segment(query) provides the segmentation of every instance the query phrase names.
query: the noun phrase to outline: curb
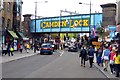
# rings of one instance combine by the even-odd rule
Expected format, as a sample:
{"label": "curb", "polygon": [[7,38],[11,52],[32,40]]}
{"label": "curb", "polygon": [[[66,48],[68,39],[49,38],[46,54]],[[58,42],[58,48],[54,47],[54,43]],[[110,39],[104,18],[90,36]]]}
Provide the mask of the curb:
{"label": "curb", "polygon": [[98,67],[95,63],[94,65],[96,67],[106,78],[110,78]]}
{"label": "curb", "polygon": [[40,54],[38,53],[31,55],[18,58],[8,61],[4,62],[2,62],[2,64],[5,63],[12,62],[18,60],[29,57],[34,56]]}
{"label": "curb", "polygon": [[115,79],[120,80],[120,78],[114,77],[109,77],[104,71],[99,68],[100,67],[96,65],[98,64],[94,64],[94,65],[105,77],[109,80],[113,79],[114,80],[114,79],[117,80]]}

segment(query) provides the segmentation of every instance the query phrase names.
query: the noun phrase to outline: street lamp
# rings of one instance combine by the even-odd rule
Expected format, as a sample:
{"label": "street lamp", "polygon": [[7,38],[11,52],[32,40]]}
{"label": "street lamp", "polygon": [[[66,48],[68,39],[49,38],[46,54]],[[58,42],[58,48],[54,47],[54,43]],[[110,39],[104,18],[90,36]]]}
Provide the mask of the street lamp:
{"label": "street lamp", "polygon": [[[41,2],[37,2],[36,0],[35,5],[35,27],[34,40],[34,53],[36,53],[35,44],[36,46],[36,40],[35,42],[36,37],[35,39],[36,33],[36,23],[37,11],[37,3],[43,3]],[[44,1],[44,3],[47,3],[49,1]]]}
{"label": "street lamp", "polygon": [[92,3],[91,5],[91,0],[90,1],[90,3],[89,4],[85,3],[79,2],[79,4],[90,5],[90,13],[89,24],[89,38],[90,36],[90,32],[91,32],[90,28],[91,24],[91,7]]}

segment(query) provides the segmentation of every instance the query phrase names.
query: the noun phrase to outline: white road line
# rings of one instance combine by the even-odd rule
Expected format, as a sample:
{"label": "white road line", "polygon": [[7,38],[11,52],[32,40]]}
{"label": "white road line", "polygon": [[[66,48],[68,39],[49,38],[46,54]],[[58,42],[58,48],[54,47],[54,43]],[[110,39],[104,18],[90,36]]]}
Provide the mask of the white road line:
{"label": "white road line", "polygon": [[62,56],[64,52],[64,51],[59,55]]}

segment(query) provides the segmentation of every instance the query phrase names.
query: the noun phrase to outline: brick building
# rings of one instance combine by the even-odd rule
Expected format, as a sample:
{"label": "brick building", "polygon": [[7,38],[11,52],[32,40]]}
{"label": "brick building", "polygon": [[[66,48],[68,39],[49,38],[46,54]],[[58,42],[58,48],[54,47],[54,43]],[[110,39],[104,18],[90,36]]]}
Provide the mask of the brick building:
{"label": "brick building", "polygon": [[22,0],[12,0],[14,1],[10,0],[11,1],[7,0],[1,0],[1,16],[2,20],[1,18],[2,22],[1,20],[2,24],[2,27],[1,25],[2,29],[2,39],[3,43],[6,43],[10,41],[11,40],[13,40],[17,38],[18,40],[19,38],[16,33],[20,31],[21,29],[21,16],[22,14],[21,13],[22,9],[21,11],[22,7],[22,3],[23,4]]}
{"label": "brick building", "polygon": [[112,3],[107,3],[109,4],[105,4],[101,5],[102,9],[102,14],[103,12],[102,19],[102,26],[106,28],[109,26],[107,25],[116,25],[116,4]]}
{"label": "brick building", "polygon": [[116,13],[116,20],[117,30],[116,31],[120,32],[120,0],[117,0],[117,4],[116,2],[117,6]]}

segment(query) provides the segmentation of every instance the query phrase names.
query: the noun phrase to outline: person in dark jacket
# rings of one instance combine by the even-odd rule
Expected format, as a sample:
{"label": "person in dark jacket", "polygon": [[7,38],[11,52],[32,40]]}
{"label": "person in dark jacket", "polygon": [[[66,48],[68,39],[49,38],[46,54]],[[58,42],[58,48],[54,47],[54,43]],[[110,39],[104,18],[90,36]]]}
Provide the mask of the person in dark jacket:
{"label": "person in dark jacket", "polygon": [[92,68],[94,56],[94,52],[95,52],[92,46],[91,45],[89,51],[88,49],[88,54],[89,58],[90,68]]}
{"label": "person in dark jacket", "polygon": [[84,66],[85,68],[85,63],[87,55],[87,52],[85,47],[83,47],[83,48],[80,52],[79,57],[81,57],[81,66]]}

